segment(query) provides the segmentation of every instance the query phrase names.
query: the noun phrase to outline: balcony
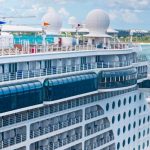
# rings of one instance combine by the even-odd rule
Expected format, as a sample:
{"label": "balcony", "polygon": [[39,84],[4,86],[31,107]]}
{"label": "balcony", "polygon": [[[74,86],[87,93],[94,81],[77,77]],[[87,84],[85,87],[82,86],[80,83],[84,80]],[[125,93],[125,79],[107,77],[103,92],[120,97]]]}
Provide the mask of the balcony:
{"label": "balcony", "polygon": [[106,144],[107,143],[108,143],[114,140],[113,132],[111,131],[109,131],[105,133],[93,138],[86,141],[85,144],[85,150],[92,150],[96,149],[96,148]]}
{"label": "balcony", "polygon": [[35,143],[32,144],[30,148],[33,150],[54,150],[70,143],[78,140],[82,138],[82,128],[80,127],[78,128],[76,128],[63,133],[57,135],[44,140],[38,142],[39,147],[37,148],[35,145]]}
{"label": "balcony", "polygon": [[137,84],[137,80],[136,79],[133,79],[129,80],[115,82],[108,82],[110,83],[107,82],[101,83],[101,89],[110,89],[121,88],[131,86]]}
{"label": "balcony", "polygon": [[14,137],[9,138],[7,139],[3,139],[3,141],[0,141],[0,149],[6,148],[16,144],[24,142],[26,139],[26,134],[21,134],[23,135],[17,135]]}
{"label": "balcony", "polygon": [[100,116],[104,114],[104,110],[99,106],[97,105],[95,106],[91,106],[93,107],[86,108],[85,113],[85,120],[87,120]]}
{"label": "balcony", "polygon": [[99,89],[110,89],[121,88],[130,86],[138,84],[137,83],[137,70],[134,68],[128,68],[130,69],[126,69],[111,71],[103,71],[99,73],[100,80]]}
{"label": "balcony", "polygon": [[17,128],[3,132],[0,133],[0,149],[1,149],[17,144],[22,142],[26,140],[26,128],[24,125],[23,127]]}
{"label": "balcony", "polygon": [[0,82],[12,81],[19,80],[34,78],[39,77],[45,77],[51,75],[56,75],[66,73],[71,73],[75,72],[88,71],[96,69],[108,69],[115,68],[126,67],[131,65],[131,62],[96,62],[98,63],[93,63],[78,65],[71,66],[71,65],[59,67],[54,67],[41,69],[33,70],[25,70],[19,71],[12,73],[4,73],[0,74]]}
{"label": "balcony", "polygon": [[82,111],[78,111],[76,112],[75,112],[59,116],[59,117],[52,118],[47,120],[41,121],[43,122],[38,122],[31,125],[30,138],[34,138],[48,133],[53,132],[57,130],[59,130],[66,127],[82,122]]}
{"label": "balcony", "polygon": [[137,47],[136,45],[132,45],[127,43],[111,43],[104,47],[103,47],[99,45],[79,45],[71,46],[73,45],[67,46],[60,46],[57,44],[31,44],[25,43],[27,44],[14,44],[14,47],[12,48],[5,48],[1,47],[0,52],[0,56],[15,55],[33,54],[44,53],[60,52],[77,51],[85,51],[102,50],[106,50],[104,49],[111,50],[125,50]]}
{"label": "balcony", "polygon": [[85,129],[85,136],[88,136],[95,133],[103,130],[110,127],[110,124],[107,118],[103,118],[105,119],[102,119],[92,122],[88,124],[86,124]]}

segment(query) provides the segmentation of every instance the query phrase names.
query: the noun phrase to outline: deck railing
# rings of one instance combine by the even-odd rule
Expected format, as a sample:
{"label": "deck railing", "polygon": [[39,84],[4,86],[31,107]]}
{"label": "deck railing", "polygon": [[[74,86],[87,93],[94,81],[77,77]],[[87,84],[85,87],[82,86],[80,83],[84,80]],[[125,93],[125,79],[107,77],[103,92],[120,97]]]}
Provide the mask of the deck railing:
{"label": "deck railing", "polygon": [[79,117],[72,118],[69,120],[65,120],[68,122],[58,122],[60,123],[50,125],[42,128],[41,126],[39,129],[35,130],[31,130],[30,133],[30,138],[34,138],[48,133],[53,132],[57,130],[59,130],[66,127],[71,126],[75,124],[77,124],[81,122],[82,122],[82,116],[77,116]]}
{"label": "deck railing", "polygon": [[127,62],[103,62],[93,63],[77,65],[71,65],[59,67],[54,67],[41,69],[31,70],[24,70],[11,73],[4,73],[0,74],[0,82],[10,81],[17,80],[27,79],[31,78],[42,77],[52,75],[67,73],[90,70],[102,68],[116,68],[129,66],[133,63],[129,61]]}
{"label": "deck railing", "polygon": [[26,140],[26,134],[19,134],[21,135],[16,135],[16,136],[11,138],[5,139],[2,141],[0,141],[0,149],[1,149],[14,145],[22,142]]}
{"label": "deck railing", "polygon": [[9,48],[4,48],[0,47],[0,56],[13,55],[30,54],[44,53],[49,52],[60,52],[71,51],[75,51],[98,50],[126,50],[132,48],[138,48],[138,46],[136,45],[131,44],[127,43],[110,43],[110,44],[105,46],[95,45],[79,45],[71,46],[73,45],[67,46],[61,46],[57,44],[34,44],[30,45],[24,44],[14,44],[14,46]]}

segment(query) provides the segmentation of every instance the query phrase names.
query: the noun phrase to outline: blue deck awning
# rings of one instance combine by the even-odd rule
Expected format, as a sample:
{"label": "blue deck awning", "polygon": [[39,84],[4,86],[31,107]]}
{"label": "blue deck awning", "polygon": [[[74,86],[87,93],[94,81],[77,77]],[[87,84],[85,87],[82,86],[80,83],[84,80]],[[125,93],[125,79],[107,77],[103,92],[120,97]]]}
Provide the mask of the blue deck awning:
{"label": "blue deck awning", "polygon": [[89,74],[85,74],[73,76],[67,77],[56,79],[47,79],[45,83],[45,86],[54,86],[58,85],[71,83],[81,81],[90,79],[94,79],[98,77],[97,76],[95,73],[87,73]]}
{"label": "blue deck awning", "polygon": [[0,21],[0,25],[5,24],[7,23],[3,21]]}
{"label": "blue deck awning", "polygon": [[23,83],[12,85],[4,86],[0,87],[0,96],[9,95],[17,93],[27,92],[28,91],[42,88],[42,84],[38,81],[32,81],[34,82],[29,82]]}

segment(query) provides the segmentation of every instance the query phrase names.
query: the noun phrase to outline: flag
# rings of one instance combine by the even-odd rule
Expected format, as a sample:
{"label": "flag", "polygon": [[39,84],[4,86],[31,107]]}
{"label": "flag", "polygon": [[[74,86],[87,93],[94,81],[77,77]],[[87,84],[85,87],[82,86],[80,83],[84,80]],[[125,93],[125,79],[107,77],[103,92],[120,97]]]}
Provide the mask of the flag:
{"label": "flag", "polygon": [[82,25],[79,24],[76,26],[80,27]]}
{"label": "flag", "polygon": [[0,24],[6,24],[6,22],[2,21],[0,21]]}
{"label": "flag", "polygon": [[48,26],[51,25],[47,22],[44,22],[43,25],[44,26]]}

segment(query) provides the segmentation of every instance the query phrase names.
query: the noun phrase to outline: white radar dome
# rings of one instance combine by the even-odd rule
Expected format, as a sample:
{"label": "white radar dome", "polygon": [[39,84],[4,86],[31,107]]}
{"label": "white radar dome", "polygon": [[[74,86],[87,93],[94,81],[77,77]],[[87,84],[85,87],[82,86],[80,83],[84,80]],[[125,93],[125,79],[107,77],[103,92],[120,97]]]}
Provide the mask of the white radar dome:
{"label": "white radar dome", "polygon": [[60,30],[62,26],[62,20],[60,16],[56,11],[55,9],[51,8],[49,8],[47,12],[43,17],[42,20],[42,24],[46,29],[47,34],[49,34],[56,35],[60,33]]}
{"label": "white radar dome", "polygon": [[89,36],[92,35],[90,36],[95,36],[102,37],[100,36],[104,37],[103,36],[105,37],[106,36],[107,38],[107,34],[106,33],[110,23],[110,20],[108,14],[104,11],[100,9],[96,9],[90,12],[89,13],[86,18],[86,26],[89,30],[90,33]]}

